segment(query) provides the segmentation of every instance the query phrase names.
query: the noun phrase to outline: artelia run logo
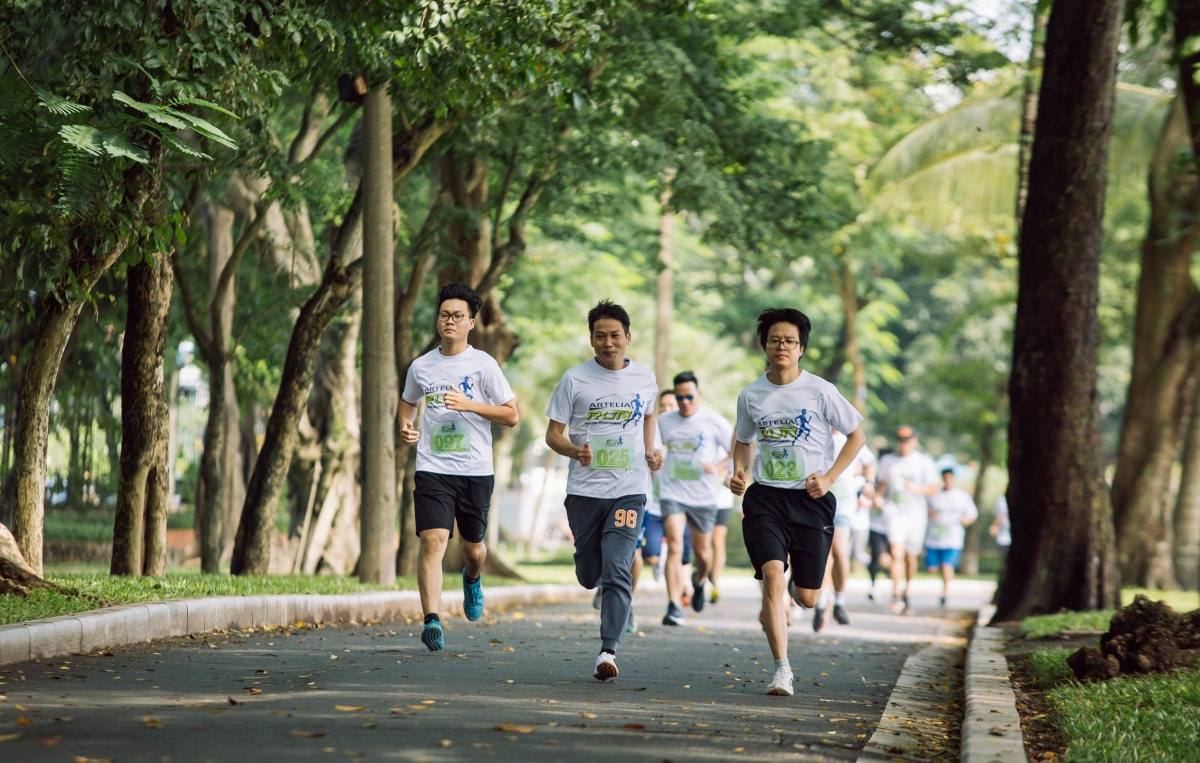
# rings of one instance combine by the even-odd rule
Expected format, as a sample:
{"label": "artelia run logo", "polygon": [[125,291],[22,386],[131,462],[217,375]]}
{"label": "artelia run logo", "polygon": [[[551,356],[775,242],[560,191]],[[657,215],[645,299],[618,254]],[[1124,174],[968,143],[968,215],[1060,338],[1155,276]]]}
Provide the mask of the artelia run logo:
{"label": "artelia run logo", "polygon": [[801,438],[806,442],[810,441],[811,433],[812,414],[805,409],[798,409],[794,415],[781,412],[768,415],[760,420],[758,426],[760,440],[768,442],[780,442],[785,441],[795,445]]}
{"label": "artelia run logo", "polygon": [[473,393],[477,388],[469,376],[463,376],[460,381],[440,380],[425,386],[425,401],[428,407],[445,407],[445,394],[452,391],[460,392],[473,401],[475,397]]}
{"label": "artelia run logo", "polygon": [[598,399],[590,404],[586,422],[601,422],[620,423],[622,429],[640,424],[644,417],[644,403],[639,392],[629,397],[618,395],[609,395]]}

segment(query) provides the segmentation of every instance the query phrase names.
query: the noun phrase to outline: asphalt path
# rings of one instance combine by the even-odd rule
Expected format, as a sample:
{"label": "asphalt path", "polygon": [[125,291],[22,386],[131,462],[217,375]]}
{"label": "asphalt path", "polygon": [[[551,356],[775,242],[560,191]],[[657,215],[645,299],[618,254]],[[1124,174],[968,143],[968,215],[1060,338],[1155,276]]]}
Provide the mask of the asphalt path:
{"label": "asphalt path", "polygon": [[154,642],[108,653],[0,667],[0,762],[27,763],[262,761],[584,761],[853,760],[873,732],[906,658],[990,598],[991,584],[961,581],[949,611],[938,610],[934,585],[926,582],[914,600],[916,616],[896,617],[866,600],[864,583],[856,580],[849,600],[856,623],[813,633],[810,615],[798,616],[790,635],[796,695],[790,698],[764,696],[773,671],[771,656],[757,620],[757,587],[751,579],[727,579],[720,602],[676,628],[659,625],[664,594],[650,585],[636,597],[641,631],[627,636],[618,654],[619,679],[602,684],[590,677],[599,642],[598,617],[588,601],[490,612],[477,624],[454,618],[446,623],[446,650],[431,654],[420,645],[418,621],[231,632]]}

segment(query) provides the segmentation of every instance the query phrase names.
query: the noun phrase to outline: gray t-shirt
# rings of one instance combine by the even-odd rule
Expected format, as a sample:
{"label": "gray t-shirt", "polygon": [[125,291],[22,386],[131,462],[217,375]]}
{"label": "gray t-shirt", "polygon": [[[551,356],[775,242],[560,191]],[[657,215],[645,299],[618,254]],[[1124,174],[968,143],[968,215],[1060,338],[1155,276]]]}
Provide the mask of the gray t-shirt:
{"label": "gray t-shirt", "polygon": [[684,417],[678,410],[665,413],[658,419],[658,426],[665,448],[664,461],[660,485],[660,498],[695,507],[714,507],[718,505],[720,480],[716,475],[704,471],[704,465],[717,463],[728,454],[733,439],[733,427],[724,417],[711,410],[700,408],[691,417]]}
{"label": "gray t-shirt", "polygon": [[631,361],[620,371],[605,369],[594,358],[567,371],[554,391],[545,413],[549,419],[566,425],[568,437],[575,446],[591,443],[593,459],[589,468],[572,459],[569,465],[567,491],[569,495],[608,498],[647,493],[649,486],[649,469],[645,459],[644,426],[645,415],[652,414],[657,392],[655,377],[651,370]]}
{"label": "gray t-shirt", "polygon": [[771,383],[765,374],[743,390],[738,399],[736,433],[737,441],[748,444],[758,440],[759,447],[753,470],[754,481],[778,488],[801,490],[806,489],[805,480],[810,473],[826,473],[836,459],[831,426],[843,432],[853,432],[863,420],[852,404],[841,395],[833,384],[808,372],[803,372],[791,384],[780,386]]}
{"label": "gray t-shirt", "polygon": [[494,359],[488,354],[469,346],[462,352],[453,356],[442,356],[440,347],[416,359],[409,368],[402,396],[405,402],[416,406],[423,398],[425,403],[424,421],[417,447],[416,470],[441,474],[471,476],[489,476],[494,474],[491,423],[477,414],[449,410],[444,403],[444,394],[455,389],[471,399],[494,405],[503,405],[514,399],[513,391]]}

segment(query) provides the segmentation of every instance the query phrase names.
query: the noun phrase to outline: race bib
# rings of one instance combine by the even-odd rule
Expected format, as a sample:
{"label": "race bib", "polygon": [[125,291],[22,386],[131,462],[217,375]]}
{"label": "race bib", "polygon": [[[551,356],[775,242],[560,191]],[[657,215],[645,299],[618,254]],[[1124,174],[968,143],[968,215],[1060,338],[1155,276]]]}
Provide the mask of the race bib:
{"label": "race bib", "polygon": [[932,538],[945,538],[949,533],[950,529],[948,526],[941,524],[931,524],[929,527],[929,533]]}
{"label": "race bib", "polygon": [[602,435],[589,437],[589,443],[593,452],[593,456],[590,468],[596,470],[627,470],[633,467],[634,448],[632,439],[627,435],[618,435],[606,436]]}
{"label": "race bib", "polygon": [[703,471],[700,465],[690,458],[680,456],[668,458],[668,476],[670,480],[685,481],[700,481],[702,478]]}
{"label": "race bib", "polygon": [[803,458],[799,450],[790,446],[766,447],[761,450],[763,480],[771,482],[793,482],[802,480],[805,476]]}
{"label": "race bib", "polygon": [[471,451],[470,431],[464,424],[448,423],[437,426],[432,433],[430,440],[432,453],[465,453]]}

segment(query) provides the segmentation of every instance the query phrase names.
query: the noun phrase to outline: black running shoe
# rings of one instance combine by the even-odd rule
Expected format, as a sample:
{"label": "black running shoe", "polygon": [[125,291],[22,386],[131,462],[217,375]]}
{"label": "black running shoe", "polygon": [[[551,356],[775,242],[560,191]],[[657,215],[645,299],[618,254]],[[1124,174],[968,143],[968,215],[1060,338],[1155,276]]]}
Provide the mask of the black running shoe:
{"label": "black running shoe", "polygon": [[697,583],[695,575],[692,580],[694,589],[691,599],[691,605],[694,611],[699,612],[703,610],[705,605],[705,583],[703,580]]}
{"label": "black running shoe", "polygon": [[818,606],[814,608],[813,628],[814,632],[820,632],[827,626],[827,607],[821,607],[818,602]]}
{"label": "black running shoe", "polygon": [[685,620],[682,611],[672,603],[670,603],[661,623],[667,626],[680,626],[685,624]]}
{"label": "black running shoe", "polygon": [[853,621],[843,605],[835,603],[833,609],[833,617],[839,624],[844,625],[852,624]]}

